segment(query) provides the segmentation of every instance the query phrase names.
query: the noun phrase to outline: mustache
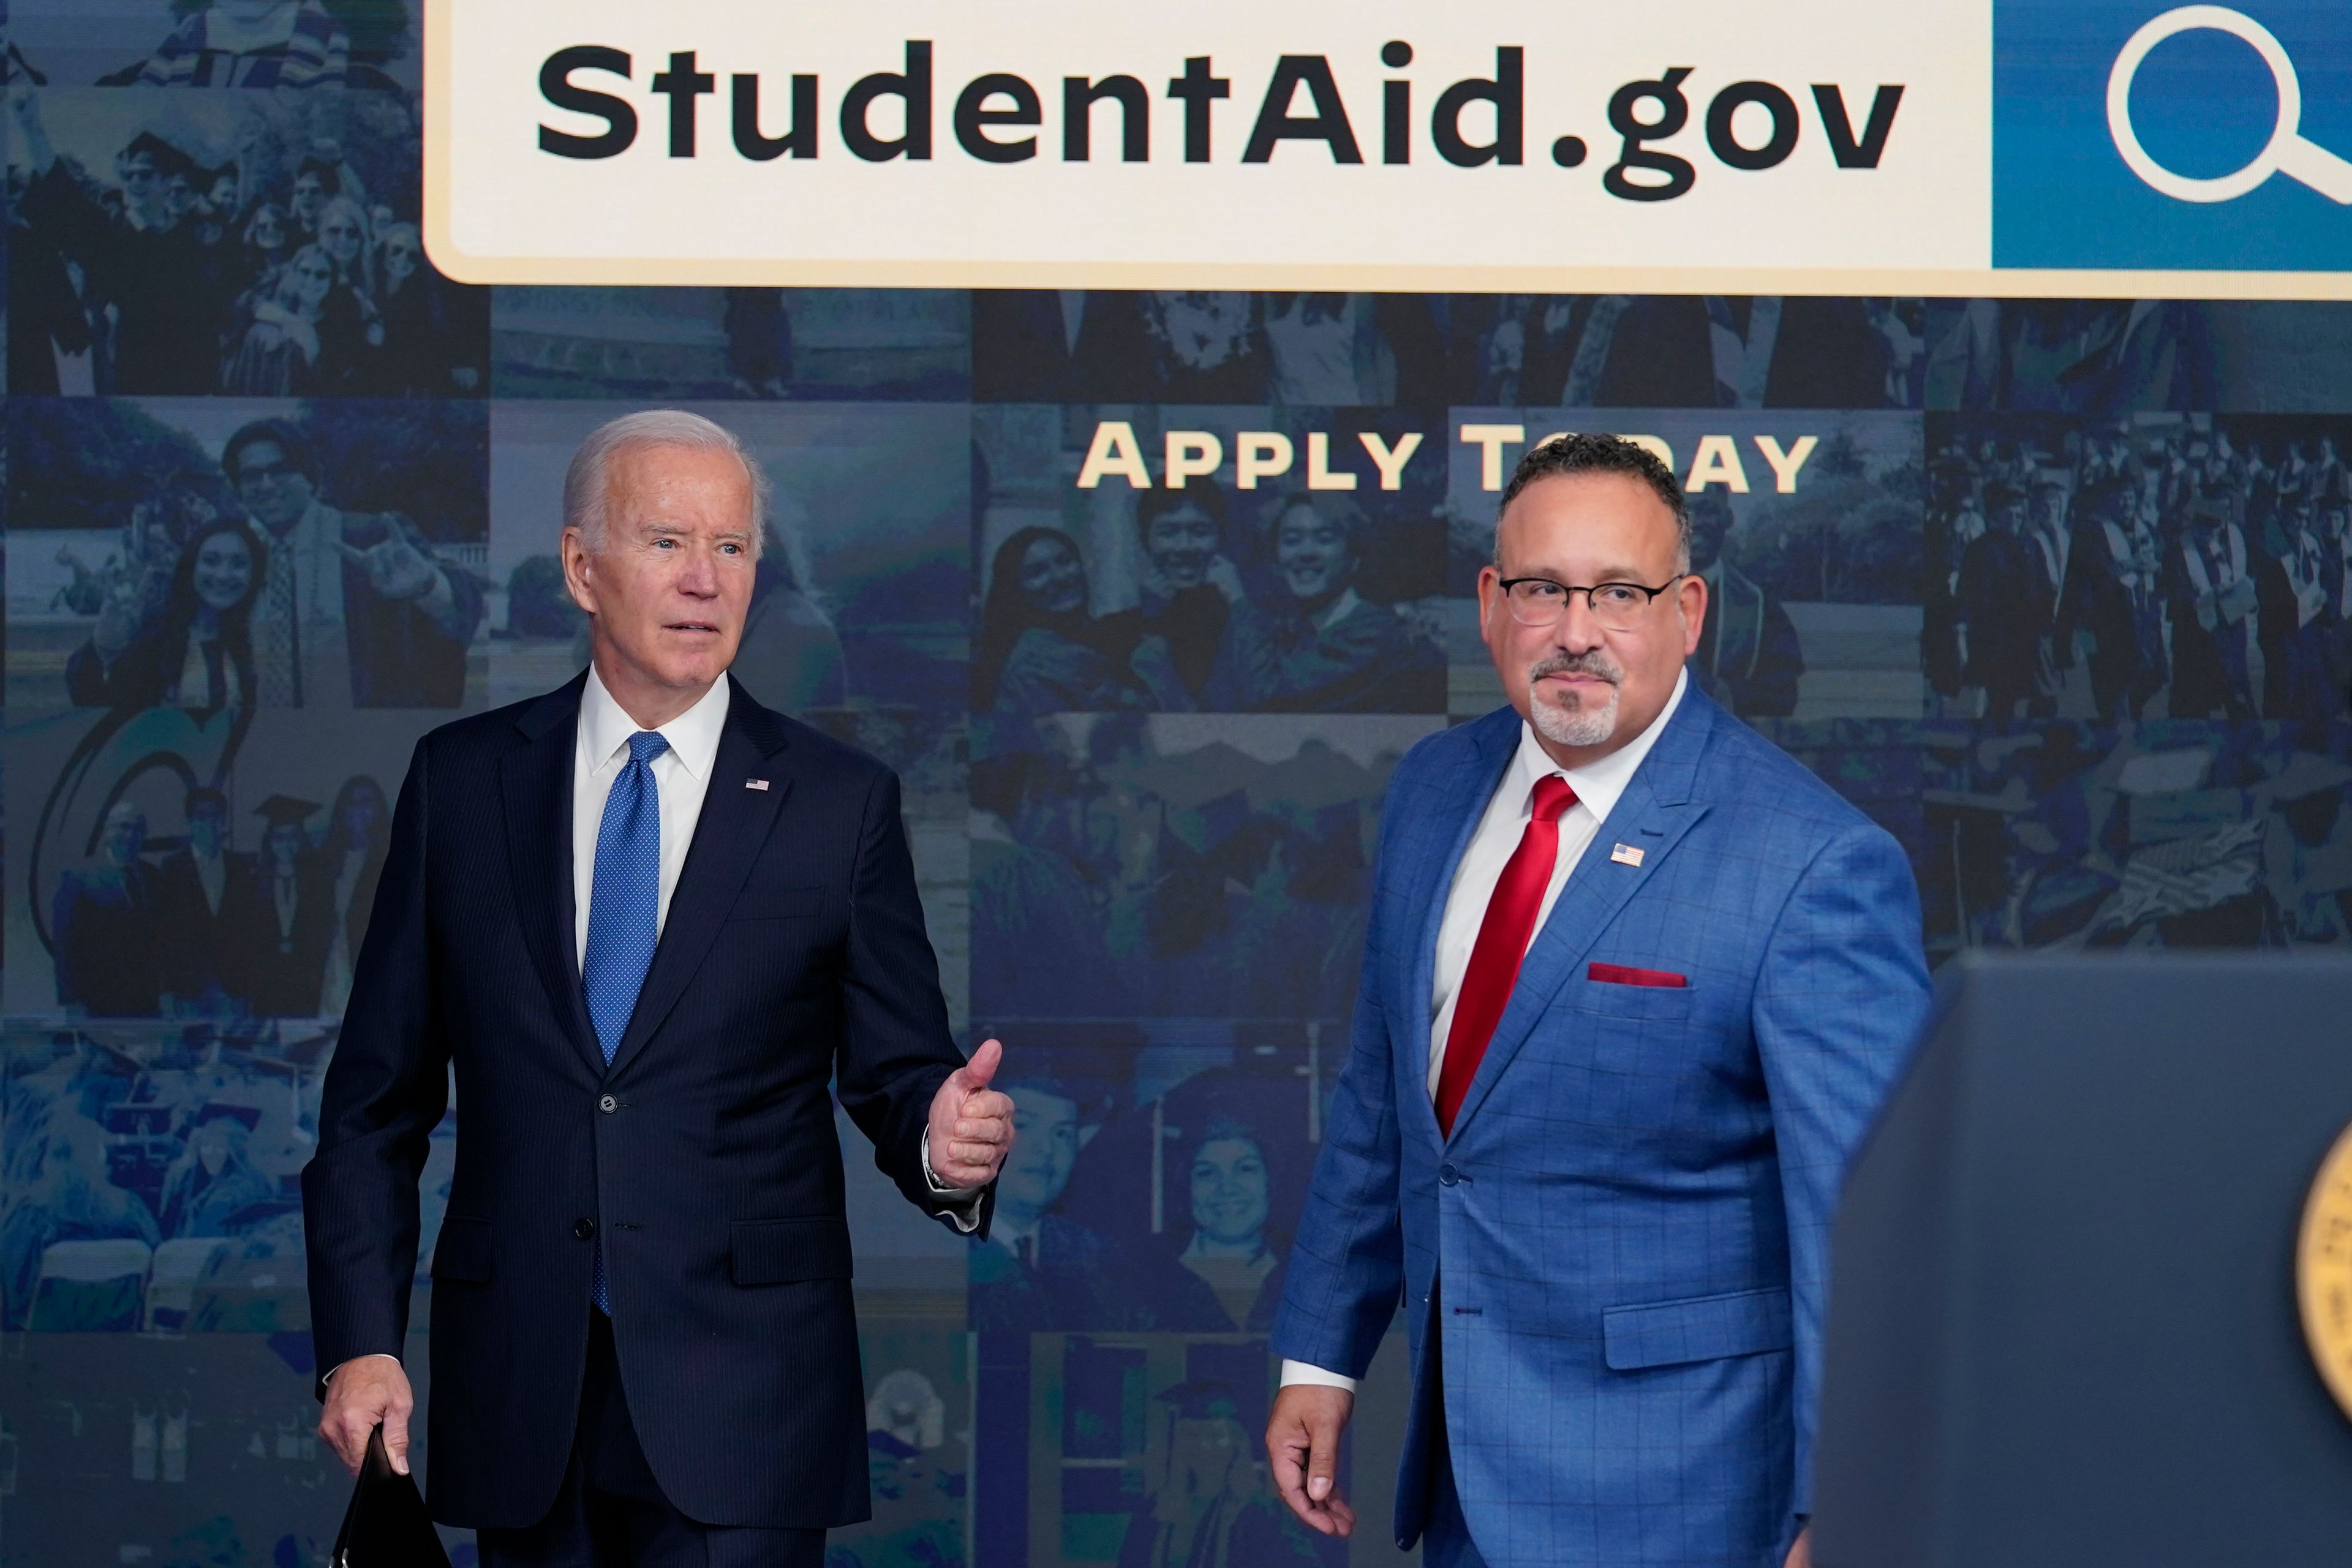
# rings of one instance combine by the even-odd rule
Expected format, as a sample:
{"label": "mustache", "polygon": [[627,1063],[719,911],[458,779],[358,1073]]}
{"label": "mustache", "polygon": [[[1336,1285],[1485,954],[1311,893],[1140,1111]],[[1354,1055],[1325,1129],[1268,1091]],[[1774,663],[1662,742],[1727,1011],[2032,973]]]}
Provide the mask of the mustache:
{"label": "mustache", "polygon": [[1529,667],[1528,677],[1530,684],[1554,675],[1578,674],[1616,684],[1622,683],[1624,671],[1598,648],[1578,655],[1555,654]]}

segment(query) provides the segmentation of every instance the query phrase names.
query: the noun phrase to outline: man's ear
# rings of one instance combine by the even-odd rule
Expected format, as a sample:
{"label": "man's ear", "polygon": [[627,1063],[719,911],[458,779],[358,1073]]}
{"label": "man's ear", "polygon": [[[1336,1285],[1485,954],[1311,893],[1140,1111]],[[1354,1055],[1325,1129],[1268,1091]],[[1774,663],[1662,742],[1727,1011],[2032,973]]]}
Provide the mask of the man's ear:
{"label": "man's ear", "polygon": [[[1704,577],[1693,574],[1685,575],[1683,584],[1677,585],[1677,605],[1685,617],[1685,658],[1695,654],[1703,632],[1708,600],[1707,583]],[[1685,584],[1694,588],[1696,593],[1683,593]]]}
{"label": "man's ear", "polygon": [[566,529],[562,536],[559,557],[568,592],[574,604],[584,613],[593,616],[597,613],[593,577],[593,553],[580,543],[576,531]]}

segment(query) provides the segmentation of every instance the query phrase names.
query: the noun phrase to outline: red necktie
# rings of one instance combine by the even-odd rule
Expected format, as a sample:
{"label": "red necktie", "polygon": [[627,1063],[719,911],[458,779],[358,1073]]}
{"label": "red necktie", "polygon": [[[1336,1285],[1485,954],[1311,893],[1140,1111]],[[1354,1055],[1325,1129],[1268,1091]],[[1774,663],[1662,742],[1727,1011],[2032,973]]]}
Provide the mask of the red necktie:
{"label": "red necktie", "polygon": [[1549,774],[1534,785],[1531,816],[1519,843],[1502,870],[1484,918],[1458,992],[1445,1047],[1434,1103],[1441,1131],[1448,1136],[1512,991],[1557,861],[1559,817],[1578,801],[1574,792],[1564,778]]}

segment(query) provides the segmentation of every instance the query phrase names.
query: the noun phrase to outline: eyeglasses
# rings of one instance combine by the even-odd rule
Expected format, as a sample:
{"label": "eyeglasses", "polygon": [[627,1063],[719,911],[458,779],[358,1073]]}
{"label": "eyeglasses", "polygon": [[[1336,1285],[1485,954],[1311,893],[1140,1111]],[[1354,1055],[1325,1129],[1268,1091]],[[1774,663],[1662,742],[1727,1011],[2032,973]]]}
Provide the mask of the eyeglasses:
{"label": "eyeglasses", "polygon": [[1588,587],[1564,584],[1547,578],[1528,577],[1504,580],[1499,584],[1514,618],[1523,625],[1540,627],[1557,625],[1576,595],[1585,595],[1592,618],[1606,630],[1621,631],[1635,630],[1653,601],[1689,574],[1679,574],[1655,587],[1628,583],[1606,583]]}

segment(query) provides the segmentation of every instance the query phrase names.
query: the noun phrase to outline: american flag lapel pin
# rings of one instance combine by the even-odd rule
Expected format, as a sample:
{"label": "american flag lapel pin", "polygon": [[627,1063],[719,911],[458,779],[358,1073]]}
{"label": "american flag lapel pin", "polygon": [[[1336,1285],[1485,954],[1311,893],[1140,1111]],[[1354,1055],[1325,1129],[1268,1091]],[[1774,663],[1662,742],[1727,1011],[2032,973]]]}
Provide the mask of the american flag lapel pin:
{"label": "american flag lapel pin", "polygon": [[1620,842],[1613,847],[1611,857],[1612,862],[1638,868],[1643,863],[1644,850]]}
{"label": "american flag lapel pin", "polygon": [[[770,790],[770,781],[763,778],[750,778],[745,781],[745,789],[764,792]],[[1638,862],[1638,854],[1635,858]]]}

